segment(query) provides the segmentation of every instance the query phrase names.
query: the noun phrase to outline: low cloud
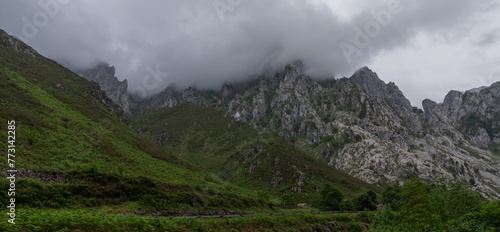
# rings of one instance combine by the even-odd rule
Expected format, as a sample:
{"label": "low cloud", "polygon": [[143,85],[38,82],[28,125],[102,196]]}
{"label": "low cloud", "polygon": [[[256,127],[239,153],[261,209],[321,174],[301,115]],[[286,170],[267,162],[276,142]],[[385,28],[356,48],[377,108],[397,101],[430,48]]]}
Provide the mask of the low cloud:
{"label": "low cloud", "polygon": [[[317,78],[349,76],[357,68],[368,64],[380,53],[407,46],[419,33],[439,33],[449,40],[456,40],[470,31],[469,22],[479,15],[496,8],[496,2],[488,0],[470,1],[466,0],[420,1],[357,1],[348,7],[352,12],[344,12],[340,1],[278,0],[274,1],[254,0],[219,0],[211,1],[193,0],[171,1],[152,0],[148,1],[116,0],[99,1],[95,0],[82,1],[76,0],[66,1],[43,0],[39,1],[1,1],[0,6],[0,27],[24,39],[41,53],[72,68],[85,68],[98,61],[105,61],[115,66],[119,79],[128,79],[130,87],[143,85],[144,78],[148,76],[148,67],[158,68],[162,73],[168,73],[156,88],[150,90],[150,94],[160,91],[172,82],[182,88],[193,85],[205,88],[217,88],[224,82],[242,79],[258,75],[265,70],[277,69],[294,60],[301,59],[308,65],[308,73]],[[33,16],[44,11],[49,15],[46,25],[39,27],[35,36],[28,38],[23,35],[24,17],[30,21],[41,20]],[[496,34],[486,35],[482,43],[495,42]],[[52,12],[48,12],[39,3],[51,6],[57,3],[59,8],[52,7]],[[351,46],[343,49],[342,44]]]}

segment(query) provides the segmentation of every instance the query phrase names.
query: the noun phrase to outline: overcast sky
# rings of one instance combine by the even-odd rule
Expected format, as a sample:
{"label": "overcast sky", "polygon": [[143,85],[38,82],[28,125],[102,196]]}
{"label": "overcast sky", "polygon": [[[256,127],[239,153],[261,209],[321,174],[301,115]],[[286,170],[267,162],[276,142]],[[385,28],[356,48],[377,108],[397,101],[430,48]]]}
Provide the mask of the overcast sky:
{"label": "overcast sky", "polygon": [[425,97],[441,103],[448,90],[464,90],[500,81],[500,2],[492,0],[399,0],[167,0],[39,0],[35,1],[21,0],[0,0],[0,28],[22,39],[42,54],[63,64],[75,68],[86,67],[98,61],[105,61],[116,67],[116,75],[120,80],[129,79],[129,90],[158,92],[171,83],[184,87],[191,85],[208,88],[218,88],[224,82],[243,79],[260,74],[265,70],[280,68],[296,59],[302,59],[308,67],[307,72],[314,78],[349,76],[360,67],[367,66],[377,73],[382,80],[395,82],[415,106],[421,107],[421,102]]}

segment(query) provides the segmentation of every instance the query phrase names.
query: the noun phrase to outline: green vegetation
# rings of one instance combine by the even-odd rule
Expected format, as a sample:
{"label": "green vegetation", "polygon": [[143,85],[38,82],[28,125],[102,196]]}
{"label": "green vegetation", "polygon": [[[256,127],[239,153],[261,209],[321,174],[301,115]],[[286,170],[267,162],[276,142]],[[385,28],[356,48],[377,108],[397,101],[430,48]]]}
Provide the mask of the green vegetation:
{"label": "green vegetation", "polygon": [[[309,214],[289,215],[275,215],[271,216],[259,215],[251,217],[223,218],[211,218],[203,219],[195,218],[189,219],[185,218],[175,219],[170,219],[159,217],[152,217],[111,213],[106,211],[90,209],[70,210],[48,210],[26,209],[18,212],[19,221],[14,225],[7,224],[6,220],[0,221],[0,230],[8,232],[13,231],[90,231],[94,232],[103,231],[170,231],[174,232],[195,231],[281,231],[361,231],[369,226],[355,214],[329,214],[313,215]],[[0,213],[4,214],[5,210]]]}
{"label": "green vegetation", "polygon": [[475,113],[468,113],[461,118],[461,122],[464,127],[470,130],[474,133],[476,133],[478,129],[478,128],[482,128],[486,130],[486,131],[490,137],[494,137],[494,135],[500,132],[500,125],[494,126],[493,122],[495,122],[500,121],[500,114],[496,113],[491,119],[485,119],[481,117]]}
{"label": "green vegetation", "polygon": [[[7,125],[8,120],[16,120],[16,167],[19,171],[16,181],[16,224],[12,225],[6,220],[7,210],[1,210],[0,231],[297,231],[361,231],[371,226],[373,231],[499,231],[500,202],[487,202],[480,194],[468,190],[457,184],[445,183],[427,185],[417,180],[411,181],[402,187],[392,185],[387,187],[381,198],[387,210],[375,213],[379,189],[374,186],[341,172],[306,154],[283,138],[273,133],[260,133],[243,123],[233,121],[224,111],[187,104],[165,109],[138,112],[129,120],[142,134],[137,133],[121,115],[112,113],[114,107],[96,85],[83,79],[52,61],[41,57],[36,58],[0,45],[0,125]],[[208,219],[169,219],[141,215],[169,212],[283,212],[313,212],[319,210],[367,210],[358,214],[290,215]],[[337,152],[346,144],[362,139],[339,133],[339,128],[332,128],[332,134],[305,148],[320,152],[328,143]],[[476,116],[468,116],[464,121],[471,126],[489,126]],[[270,109],[260,123],[268,125],[276,124]],[[284,206],[295,207],[297,203],[307,203],[315,208],[288,209]],[[5,190],[0,195],[0,204],[7,205],[10,199]],[[0,180],[0,189],[8,189],[9,180],[4,178]],[[335,115],[325,111],[323,120],[335,121]],[[335,96],[323,99],[329,106],[332,100],[341,108]],[[0,147],[6,147],[6,133],[0,135]],[[264,98],[268,101],[275,97],[275,92],[267,92]],[[217,101],[211,100],[207,103],[214,108],[220,105]],[[494,154],[498,154],[498,144],[489,148]],[[366,105],[357,116],[364,118]],[[204,95],[213,97],[215,93],[207,90]],[[344,107],[351,109],[353,102],[347,102]],[[245,98],[251,102],[256,92]],[[301,125],[298,121],[294,128],[298,131]],[[494,133],[496,128],[486,129]],[[298,137],[299,143],[305,139]]]}
{"label": "green vegetation", "polygon": [[401,187],[393,185],[387,187],[383,194],[383,200],[385,204],[385,210],[377,212],[373,216],[373,223],[370,231],[496,231],[500,230],[500,225],[498,219],[500,216],[500,201],[489,202],[478,193],[464,188],[461,184],[453,183],[440,182],[430,185],[425,184],[419,180],[412,180]]}
{"label": "green vegetation", "polygon": [[320,192],[321,196],[313,205],[322,210],[327,211],[335,210],[350,211],[373,211],[377,209],[377,194],[373,190],[369,190],[360,194],[356,196],[352,199],[344,199],[344,196],[340,190],[336,187],[329,184],[325,184]]}
{"label": "green vegetation", "polygon": [[340,210],[340,203],[344,200],[344,196],[340,190],[334,186],[330,184],[325,184],[321,190],[320,193],[321,194],[320,209],[325,211]]}
{"label": "green vegetation", "polygon": [[489,146],[489,150],[495,155],[500,156],[500,144],[492,144]]}
{"label": "green vegetation", "polygon": [[370,190],[368,192],[360,194],[355,198],[353,200],[354,205],[356,210],[361,211],[371,211],[376,210],[376,193]]}
{"label": "green vegetation", "polygon": [[[245,124],[236,122],[224,116],[222,111],[185,105],[167,111],[175,117],[158,120],[154,117],[165,117],[158,111],[149,115],[136,112],[144,118],[137,118],[138,124],[153,119],[169,126],[156,128],[166,130],[167,136],[163,149],[145,137],[155,138],[154,125],[150,125],[143,137],[132,129],[124,119],[111,112],[110,108],[118,109],[105,96],[96,84],[79,77],[52,61],[41,57],[33,57],[0,45],[0,114],[0,125],[7,125],[7,120],[16,120],[16,166],[21,172],[16,181],[16,226],[12,225],[5,220],[0,221],[1,231],[22,229],[36,231],[80,229],[84,231],[133,230],[161,230],[171,228],[175,231],[200,230],[191,223],[206,225],[213,231],[227,230],[241,224],[242,228],[306,228],[331,224],[336,218],[315,215],[285,217],[284,221],[267,216],[250,219],[224,219],[224,223],[193,220],[187,225],[136,215],[140,213],[150,213],[175,210],[202,212],[226,211],[269,212],[284,211],[273,206],[281,203],[279,196],[288,195],[292,206],[319,194],[311,190],[323,183],[330,182],[340,187],[346,194],[351,195],[373,186],[330,168],[301,152],[279,136],[272,134],[259,134]],[[352,227],[359,231],[360,224],[350,217],[339,216],[341,222],[335,225]],[[294,187],[300,176],[299,169],[306,174],[305,183]],[[10,198],[4,190],[0,199],[0,204],[6,205]],[[0,188],[7,189],[9,184],[7,179],[0,179]],[[1,134],[0,147],[6,147],[6,134]],[[350,183],[341,185],[339,179],[348,179]],[[275,224],[266,224],[267,220],[276,220]],[[276,188],[272,182],[274,176]]]}
{"label": "green vegetation", "polygon": [[[138,115],[132,119],[136,128],[148,128],[143,134],[153,139],[161,132],[168,132],[169,137],[162,147],[167,150],[177,154],[192,165],[217,174],[220,178],[242,187],[268,192],[271,200],[291,205],[302,203],[310,203],[319,197],[319,193],[314,190],[319,189],[322,184],[330,183],[338,187],[342,193],[348,196],[354,196],[367,189],[378,190],[370,185],[334,169],[299,150],[278,135],[266,133],[259,133],[242,122],[235,122],[222,111],[186,103],[172,108],[166,108],[146,113],[150,116]],[[334,143],[333,137],[327,137],[324,139]],[[288,194],[284,199],[279,197]]]}
{"label": "green vegetation", "polygon": [[383,200],[382,201],[384,205],[390,205],[390,206],[393,210],[398,211],[401,209],[403,203],[401,194],[402,190],[398,185],[388,185],[385,189],[382,195]]}
{"label": "green vegetation", "polygon": [[363,105],[359,113],[358,112],[358,117],[359,119],[363,119],[365,118],[367,113],[367,109],[366,104],[363,104]]}
{"label": "green vegetation", "polygon": [[[271,210],[271,202],[261,198],[253,191],[235,186],[180,159],[171,152],[157,146],[131,129],[127,123],[107,109],[113,106],[102,91],[94,84],[78,76],[54,62],[42,57],[35,58],[0,45],[0,125],[7,125],[7,121],[16,120],[16,168],[20,170],[16,182],[16,203],[18,211],[28,208],[44,210],[57,209],[74,210],[84,208],[120,207],[122,213],[153,212],[164,210],[209,211],[218,210],[241,210],[262,211]],[[0,204],[6,205],[10,198],[5,191],[1,191]],[[6,133],[0,135],[0,147],[6,147]],[[0,188],[7,189],[8,179],[0,179]]]}
{"label": "green vegetation", "polygon": [[[2,105],[13,110],[1,111],[0,120],[5,125],[7,120],[17,119],[16,153],[20,154],[16,160],[16,167],[26,169],[43,176],[51,176],[58,183],[47,183],[31,179],[18,179],[19,191],[18,203],[25,206],[55,208],[81,206],[92,206],[122,204],[128,201],[138,201],[147,210],[159,210],[183,207],[190,207],[208,210],[212,207],[227,208],[238,208],[245,206],[260,205],[259,201],[224,192],[234,191],[232,187],[218,184],[215,180],[208,181],[203,174],[164,150],[151,144],[148,140],[139,136],[115,116],[104,111],[102,115],[101,123],[97,123],[87,116],[16,73],[4,67],[0,72],[4,84],[15,87],[8,90],[18,97]],[[7,187],[7,179],[0,181],[2,187]],[[24,101],[29,101],[33,106],[24,106]],[[2,197],[2,203],[6,204],[8,197]],[[206,194],[210,191],[218,193],[213,195]],[[233,197],[235,201],[226,201]],[[90,108],[86,113],[93,113]],[[200,191],[195,190],[200,185]],[[51,200],[56,196],[56,200]]]}

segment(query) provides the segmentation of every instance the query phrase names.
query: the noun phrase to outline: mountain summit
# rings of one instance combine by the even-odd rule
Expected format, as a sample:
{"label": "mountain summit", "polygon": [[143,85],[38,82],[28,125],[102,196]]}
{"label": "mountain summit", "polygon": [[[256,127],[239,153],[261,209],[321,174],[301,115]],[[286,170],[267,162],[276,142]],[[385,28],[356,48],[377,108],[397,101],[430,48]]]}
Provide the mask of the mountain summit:
{"label": "mountain summit", "polygon": [[236,120],[244,122],[263,132],[275,132],[303,151],[332,166],[368,182],[377,184],[402,183],[413,177],[430,180],[436,180],[441,178],[468,183],[473,188],[492,198],[500,198],[500,164],[499,160],[500,118],[496,112],[500,112],[499,83],[495,84],[478,92],[467,92],[463,94],[452,90],[441,105],[428,100],[423,101],[424,110],[413,107],[395,83],[386,83],[379,78],[377,74],[367,67],[361,68],[348,78],[318,82],[312,79],[304,73],[304,66],[300,61],[284,66],[282,71],[272,75],[264,75],[256,80],[240,85],[225,84],[220,92],[209,91],[190,88],[182,91],[169,88],[146,101],[145,105],[154,109],[173,107],[184,102],[188,102],[202,106],[223,109]]}
{"label": "mountain summit", "polygon": [[130,110],[129,105],[127,89],[128,89],[128,85],[127,80],[119,81],[117,77],[115,77],[115,68],[106,63],[100,63],[91,68],[86,70],[82,70],[76,71],[79,75],[87,79],[98,83],[101,89],[106,92],[107,96],[115,103],[121,107],[126,114],[130,114]]}

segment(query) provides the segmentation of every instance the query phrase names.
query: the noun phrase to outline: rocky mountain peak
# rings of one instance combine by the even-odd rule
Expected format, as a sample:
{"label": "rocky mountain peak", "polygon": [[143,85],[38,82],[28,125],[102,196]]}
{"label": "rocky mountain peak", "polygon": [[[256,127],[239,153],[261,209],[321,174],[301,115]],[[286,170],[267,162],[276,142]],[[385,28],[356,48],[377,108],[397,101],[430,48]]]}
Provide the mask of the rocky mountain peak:
{"label": "rocky mountain peak", "polygon": [[284,69],[285,72],[294,71],[298,74],[304,74],[305,69],[304,66],[303,62],[300,60],[296,60],[286,65]]}
{"label": "rocky mountain peak", "polygon": [[453,90],[446,95],[444,100],[443,103],[444,106],[449,109],[454,107],[455,106],[460,106],[462,102],[463,93],[459,91]]}
{"label": "rocky mountain peak", "polygon": [[381,80],[379,78],[377,74],[367,67],[366,66],[357,70],[348,80],[350,82],[354,84],[356,84],[365,88],[371,94],[378,97],[383,98],[385,97],[387,90],[387,85]]}
{"label": "rocky mountain peak", "polygon": [[31,47],[27,45],[23,42],[10,35],[4,31],[0,29],[0,44],[4,46],[9,47],[15,50],[15,51],[24,53],[29,55],[34,58],[40,55]]}
{"label": "rocky mountain peak", "polygon": [[286,65],[283,72],[281,76],[278,80],[278,85],[277,92],[280,93],[294,93],[292,92],[308,95],[314,94],[323,89],[324,88],[304,73],[305,70],[303,62],[298,60],[290,64]]}
{"label": "rocky mountain peak", "polygon": [[390,105],[394,105],[401,106],[405,108],[410,109],[412,104],[409,101],[399,89],[395,83],[391,82],[387,84],[378,77],[377,73],[373,72],[372,70],[365,66],[356,71],[348,80],[350,82],[358,85],[364,88],[372,95],[378,97],[387,101]]}
{"label": "rocky mountain peak", "polygon": [[490,87],[485,90],[492,95],[494,97],[498,97],[496,98],[500,97],[500,80],[499,82],[493,83]]}
{"label": "rocky mountain peak", "polygon": [[[491,154],[486,149],[491,144],[500,144],[500,116],[495,116],[495,112],[500,112],[500,103],[495,100],[500,92],[500,83],[476,93],[463,93],[452,90],[441,104],[428,100],[423,101],[424,112],[412,106],[394,82],[384,83],[377,74],[367,67],[361,68],[349,78],[322,81],[321,85],[306,74],[303,62],[295,62],[287,65],[273,77],[265,75],[242,84],[224,84],[219,93],[199,90],[191,88],[180,92],[168,88],[148,101],[151,109],[174,106],[186,102],[223,109],[236,120],[248,123],[254,128],[263,132],[275,132],[287,139],[301,149],[337,168],[371,183],[393,183],[414,177],[432,180],[442,178],[472,182],[474,187],[494,198],[499,198],[500,180],[495,173],[500,172],[500,167],[488,158]],[[491,188],[486,183],[495,182]]]}
{"label": "rocky mountain peak", "polygon": [[488,88],[488,86],[481,86],[479,87],[467,90],[467,92],[473,92],[478,93],[484,89]]}
{"label": "rocky mountain peak", "polygon": [[107,91],[108,91],[114,88],[120,84],[120,82],[115,76],[115,68],[104,62],[102,62],[89,69],[85,70],[79,71],[78,72],[81,76],[89,80],[94,81],[98,83],[102,90]]}
{"label": "rocky mountain peak", "polygon": [[89,80],[96,82],[112,101],[121,107],[125,113],[129,114],[130,111],[127,88],[128,90],[128,84],[127,80],[119,81],[117,77],[115,77],[115,67],[108,64],[108,63],[102,62],[89,69],[85,70],[80,70],[76,71],[79,75]]}

